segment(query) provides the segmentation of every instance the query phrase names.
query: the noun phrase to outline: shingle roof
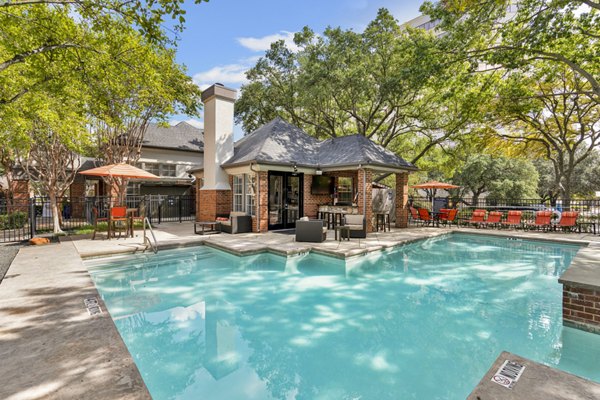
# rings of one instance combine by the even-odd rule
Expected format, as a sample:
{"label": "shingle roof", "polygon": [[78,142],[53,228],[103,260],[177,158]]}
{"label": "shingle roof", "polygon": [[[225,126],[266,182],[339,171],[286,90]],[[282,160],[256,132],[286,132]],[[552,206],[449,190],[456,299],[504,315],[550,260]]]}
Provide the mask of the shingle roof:
{"label": "shingle roof", "polygon": [[351,165],[372,165],[402,168],[416,168],[412,164],[406,161],[392,152],[375,143],[363,135],[356,134],[326,140],[319,145],[319,162],[321,167]]}
{"label": "shingle roof", "polygon": [[287,164],[295,163],[299,166],[310,166],[318,164],[317,155],[317,147],[319,142],[314,138],[307,134],[299,128],[280,119],[281,118],[277,118],[236,142],[234,148],[234,156],[223,165],[229,165],[240,164],[252,162],[264,163]]}
{"label": "shingle roof", "polygon": [[149,147],[170,149],[190,151],[203,151],[203,131],[185,122],[181,122],[176,125],[167,127],[163,127],[155,123],[150,123],[144,136],[143,147]]}
{"label": "shingle roof", "polygon": [[234,150],[234,156],[223,165],[228,166],[255,162],[260,163],[288,165],[294,163],[299,166],[318,167],[329,167],[359,165],[368,165],[407,169],[416,169],[416,167],[390,151],[383,148],[364,136],[359,134],[331,139],[320,142],[299,128],[280,119],[276,118],[235,143]]}

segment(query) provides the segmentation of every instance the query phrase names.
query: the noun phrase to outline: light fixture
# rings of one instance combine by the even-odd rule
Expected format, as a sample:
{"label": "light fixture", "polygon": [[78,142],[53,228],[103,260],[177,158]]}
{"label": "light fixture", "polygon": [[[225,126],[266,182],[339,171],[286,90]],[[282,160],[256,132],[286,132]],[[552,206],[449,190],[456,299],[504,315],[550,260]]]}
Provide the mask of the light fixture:
{"label": "light fixture", "polygon": [[298,171],[298,169],[296,163],[294,163],[293,166],[293,171],[295,175]]}
{"label": "light fixture", "polygon": [[315,175],[322,175],[323,173],[323,172],[320,167],[321,166],[318,166],[315,172]]}

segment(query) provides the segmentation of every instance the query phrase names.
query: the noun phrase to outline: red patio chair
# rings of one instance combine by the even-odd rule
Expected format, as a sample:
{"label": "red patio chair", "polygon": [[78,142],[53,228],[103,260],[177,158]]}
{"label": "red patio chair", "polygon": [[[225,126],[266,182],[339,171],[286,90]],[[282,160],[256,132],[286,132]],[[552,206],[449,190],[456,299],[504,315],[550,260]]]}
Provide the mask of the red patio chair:
{"label": "red patio chair", "polygon": [[416,223],[417,222],[420,220],[418,210],[415,208],[411,206],[409,207],[411,218],[411,220]]}
{"label": "red patio chair", "polygon": [[96,233],[98,228],[98,222],[108,222],[109,218],[99,217],[99,212],[96,206],[92,208],[93,220],[93,231],[92,240],[95,240]]}
{"label": "red patio chair", "polygon": [[517,228],[518,227],[522,225],[521,219],[522,217],[522,211],[509,211],[506,220],[502,222],[501,223],[502,226],[513,227]]}
{"label": "red patio chair", "polygon": [[473,224],[478,226],[483,223],[486,215],[486,211],[481,209],[475,209],[472,214],[470,219],[466,221],[466,224]]}
{"label": "red patio chair", "polygon": [[536,229],[540,228],[543,230],[545,230],[551,227],[551,225],[552,211],[537,211],[535,215],[535,219],[534,223],[530,224],[527,225],[527,228],[532,228]]}
{"label": "red patio chair", "polygon": [[110,210],[109,231],[109,239],[111,234],[118,230],[119,232],[119,238],[121,235],[122,230],[127,233],[129,230],[129,220],[127,217],[127,208],[123,206],[116,207],[112,207]]}
{"label": "red patio chair", "polygon": [[419,208],[418,211],[420,220],[422,221],[423,225],[423,226],[431,224],[433,224],[434,221],[430,214],[428,210],[424,208]]}
{"label": "red patio chair", "polygon": [[579,212],[569,211],[564,211],[566,212],[562,212],[560,220],[558,226],[562,228],[564,230],[572,230],[577,226],[576,222],[579,214]]}
{"label": "red patio chair", "polygon": [[450,225],[451,227],[452,223],[455,223],[458,227],[458,219],[457,221],[458,210],[456,209],[444,209],[442,210],[447,210],[447,213],[442,213],[440,216],[440,221],[446,225]]}
{"label": "red patio chair", "polygon": [[501,222],[501,218],[502,220],[503,213],[498,211],[491,211],[488,216],[487,218],[482,224],[486,226],[498,226]]}

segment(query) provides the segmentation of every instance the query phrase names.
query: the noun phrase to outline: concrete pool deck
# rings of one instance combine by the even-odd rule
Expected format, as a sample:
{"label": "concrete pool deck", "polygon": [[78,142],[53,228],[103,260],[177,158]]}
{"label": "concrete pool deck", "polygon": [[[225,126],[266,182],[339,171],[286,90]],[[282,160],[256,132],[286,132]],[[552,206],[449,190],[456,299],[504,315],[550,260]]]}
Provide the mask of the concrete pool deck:
{"label": "concrete pool deck", "polygon": [[[150,399],[149,394],[135,365],[101,300],[102,316],[89,316],[82,300],[90,295],[100,298],[81,258],[95,257],[143,251],[142,239],[137,231],[138,237],[114,240],[75,240],[39,247],[25,247],[19,252],[0,287],[0,375],[4,378],[0,387],[0,398],[11,400],[48,398],[53,399],[76,398],[105,399]],[[337,242],[331,236],[325,243],[295,243],[293,234],[277,233],[228,235],[222,234],[206,236],[194,235],[192,223],[166,223],[155,229],[161,249],[204,244],[242,255],[268,251],[280,254],[292,254],[312,251],[340,258],[356,256],[403,243],[447,233],[456,230],[429,228],[396,229],[391,232],[372,234],[366,239]],[[459,228],[459,232],[492,234],[538,240],[552,240],[564,243],[589,243],[588,249],[600,260],[600,237],[587,234],[498,231]]]}

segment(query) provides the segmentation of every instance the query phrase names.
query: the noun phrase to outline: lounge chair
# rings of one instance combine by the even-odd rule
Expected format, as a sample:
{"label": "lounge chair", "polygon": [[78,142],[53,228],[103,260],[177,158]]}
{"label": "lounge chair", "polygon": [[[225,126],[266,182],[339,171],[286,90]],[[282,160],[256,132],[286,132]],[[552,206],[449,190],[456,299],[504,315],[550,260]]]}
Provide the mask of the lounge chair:
{"label": "lounge chair", "polygon": [[551,227],[552,211],[537,211],[535,215],[535,221],[531,224],[525,225],[529,229],[540,229],[545,230]]}
{"label": "lounge chair", "polygon": [[[440,217],[440,222],[446,225],[451,226],[453,222],[454,223],[458,226],[458,218],[457,220],[458,210],[456,209],[441,209],[440,212],[441,212]],[[447,210],[447,212],[443,211]]]}
{"label": "lounge chair", "polygon": [[563,212],[562,212],[560,220],[558,226],[564,230],[573,230],[577,225],[577,220],[579,213],[580,212],[569,211],[565,211]]}
{"label": "lounge chair", "polygon": [[491,211],[488,215],[487,219],[484,220],[482,224],[486,226],[490,226],[494,227],[498,226],[501,222],[502,217],[504,213],[497,211]]}
{"label": "lounge chair", "polygon": [[350,233],[350,238],[366,238],[367,233],[366,226],[366,219],[364,215],[358,214],[346,214],[343,219],[343,225],[349,227]]}
{"label": "lounge chair", "polygon": [[221,232],[232,234],[252,232],[252,217],[243,212],[231,212],[229,216],[226,220],[218,220]]}
{"label": "lounge chair", "polygon": [[296,235],[296,242],[313,242],[318,243],[322,242],[326,240],[327,232],[327,221],[323,220],[296,220],[296,227],[295,231]]}
{"label": "lounge chair", "polygon": [[470,219],[466,221],[466,225],[472,224],[477,226],[478,227],[484,222],[486,214],[486,211],[481,209],[475,209],[472,214]]}
{"label": "lounge chair", "polygon": [[423,226],[432,224],[435,222],[434,221],[430,214],[428,210],[424,208],[418,208],[419,218],[422,222]]}
{"label": "lounge chair", "polygon": [[518,227],[522,226],[521,217],[522,219],[522,212],[520,211],[516,211],[512,210],[514,211],[509,211],[506,220],[502,222],[501,223],[502,226],[513,227],[517,228]]}

